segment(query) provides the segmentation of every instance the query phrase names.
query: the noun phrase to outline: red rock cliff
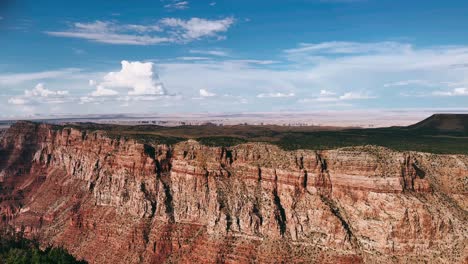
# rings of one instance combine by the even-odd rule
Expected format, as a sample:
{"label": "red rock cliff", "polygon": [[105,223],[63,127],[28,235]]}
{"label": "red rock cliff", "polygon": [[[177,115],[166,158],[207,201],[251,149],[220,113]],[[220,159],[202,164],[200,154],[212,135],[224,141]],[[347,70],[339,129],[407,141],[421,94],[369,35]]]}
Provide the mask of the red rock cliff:
{"label": "red rock cliff", "polygon": [[462,263],[467,261],[467,193],[468,157],[461,155],[438,155],[411,152],[401,153],[378,147],[350,148],[326,151],[284,151],[275,146],[257,143],[245,144],[230,148],[203,146],[194,141],[183,142],[173,146],[141,144],[133,140],[109,138],[103,133],[24,122],[12,126],[4,135],[0,144],[0,213],[3,224],[9,224],[46,244],[62,245],[75,255],[92,263],[219,263],[411,263],[422,261],[437,263]]}

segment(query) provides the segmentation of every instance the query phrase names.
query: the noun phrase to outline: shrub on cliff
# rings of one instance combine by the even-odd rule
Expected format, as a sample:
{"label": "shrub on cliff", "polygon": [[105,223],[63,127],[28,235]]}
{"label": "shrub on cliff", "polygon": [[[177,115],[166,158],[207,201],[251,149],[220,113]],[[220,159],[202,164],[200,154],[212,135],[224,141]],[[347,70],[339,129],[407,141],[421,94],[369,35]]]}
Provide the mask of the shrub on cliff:
{"label": "shrub on cliff", "polygon": [[52,264],[71,264],[80,263],[78,264],[87,263],[84,261],[78,261],[63,248],[55,248],[49,247],[44,250],[41,250],[37,242],[26,239],[19,234],[12,234],[14,233],[3,231],[0,235],[0,264],[45,264],[43,263]]}

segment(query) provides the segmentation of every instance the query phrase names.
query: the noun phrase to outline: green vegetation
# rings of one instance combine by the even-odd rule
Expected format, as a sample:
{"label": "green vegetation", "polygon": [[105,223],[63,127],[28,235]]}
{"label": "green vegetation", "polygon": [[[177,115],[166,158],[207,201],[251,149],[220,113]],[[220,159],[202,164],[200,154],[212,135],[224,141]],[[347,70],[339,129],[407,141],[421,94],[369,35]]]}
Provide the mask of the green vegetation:
{"label": "green vegetation", "polygon": [[214,137],[205,137],[197,138],[197,141],[204,145],[209,146],[217,146],[228,147],[237,145],[248,142],[247,140],[241,138],[233,137],[227,137],[218,136]]}
{"label": "green vegetation", "polygon": [[388,128],[386,129],[368,129],[350,130],[306,133],[290,133],[282,137],[276,144],[285,149],[289,150],[300,149],[332,149],[344,147],[368,145],[374,145],[381,146],[400,151],[417,151],[444,154],[468,154],[468,137],[459,137],[439,135],[434,135],[420,134],[416,132],[406,131],[396,128]]}
{"label": "green vegetation", "polygon": [[267,125],[263,126],[241,125],[233,125],[225,126],[209,124],[197,126],[188,126],[168,127],[152,125],[127,126],[123,125],[108,125],[89,123],[78,123],[70,126],[89,131],[103,131],[112,137],[118,138],[122,137],[135,139],[140,142],[153,145],[158,144],[167,144],[171,145],[189,139],[194,139],[207,146],[233,146],[248,142],[264,142],[277,145],[286,150],[305,149],[311,149],[316,150],[367,145],[377,145],[400,151],[417,151],[444,154],[468,154],[468,115],[433,115],[433,116],[409,127],[395,127],[371,129],[346,128],[309,126],[305,127]]}
{"label": "green vegetation", "polygon": [[120,134],[113,131],[106,131],[107,135],[112,138],[118,139],[122,138],[133,139],[141,143],[145,144],[154,145],[161,144],[172,145],[180,142],[185,140],[184,138],[167,136],[162,136],[157,134],[145,133],[140,133],[136,132],[130,133],[128,131],[124,131],[120,132]]}
{"label": "green vegetation", "polygon": [[84,261],[78,261],[63,248],[56,248],[48,247],[43,250],[40,249],[38,243],[24,238],[18,234],[14,234],[10,231],[2,231],[0,234],[0,264],[75,264],[73,263],[82,264],[88,263]]}
{"label": "green vegetation", "polygon": [[309,149],[331,149],[343,147],[370,145],[374,145],[381,146],[400,151],[417,151],[444,154],[468,154],[468,115],[434,115],[414,125],[406,127],[395,127],[371,129],[349,129],[330,131],[300,132],[294,132],[285,134],[276,144],[285,149],[296,149],[300,148]]}

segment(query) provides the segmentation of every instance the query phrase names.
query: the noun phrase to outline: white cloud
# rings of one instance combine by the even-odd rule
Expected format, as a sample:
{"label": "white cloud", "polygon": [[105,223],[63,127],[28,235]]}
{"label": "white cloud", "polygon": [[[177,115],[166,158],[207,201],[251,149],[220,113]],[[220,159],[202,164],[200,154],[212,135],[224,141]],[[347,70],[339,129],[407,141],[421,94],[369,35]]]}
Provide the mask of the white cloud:
{"label": "white cloud", "polygon": [[167,94],[162,83],[159,82],[157,74],[155,73],[154,64],[151,62],[138,62],[140,61],[130,62],[125,60],[121,62],[121,70],[117,72],[110,72],[104,76],[102,81],[98,85],[96,90],[91,94],[94,96],[106,96],[117,95],[118,92],[108,88],[113,88],[128,89],[128,95],[153,95],[158,96]]}
{"label": "white cloud", "polygon": [[261,93],[257,95],[257,98],[282,98],[293,97],[296,95],[293,93],[287,93],[275,92],[273,93]]}
{"label": "white cloud", "polygon": [[187,61],[195,61],[204,60],[208,60],[211,58],[205,57],[189,56],[185,56],[183,57],[179,57],[175,58],[178,60]]}
{"label": "white cloud", "polygon": [[445,85],[449,87],[458,87],[466,85],[468,85],[468,78],[467,81],[455,82],[448,81],[442,82],[440,83],[443,85]]}
{"label": "white cloud", "polygon": [[[225,33],[235,21],[233,17],[216,20],[212,20],[200,18],[193,18],[186,20],[175,18],[165,18],[153,24],[144,25],[134,24],[119,24],[115,22],[107,21],[98,21],[87,23],[83,23],[79,22],[72,24],[70,29],[63,31],[46,31],[45,33],[52,36],[61,37],[78,38],[101,43],[127,45],[153,45],[165,43],[186,43],[208,37],[216,37],[220,39],[224,38],[219,33]],[[184,1],[177,3],[187,3]],[[180,4],[179,7],[185,6]]]}
{"label": "white cloud", "polygon": [[227,51],[219,50],[190,50],[189,52],[193,54],[211,55],[214,56],[224,57],[229,56],[229,53]]}
{"label": "white cloud", "polygon": [[113,96],[118,95],[118,92],[114,90],[105,88],[101,86],[97,86],[95,91],[93,91],[90,95],[94,97],[107,96]]}
{"label": "white cloud", "polygon": [[45,88],[43,83],[39,83],[31,90],[25,90],[25,96],[28,97],[61,97],[66,95],[70,92],[66,91],[53,91]]}
{"label": "white cloud", "polygon": [[468,96],[468,88],[462,87],[458,88],[455,88],[451,90],[447,91],[434,91],[432,94],[432,95],[437,96]]}
{"label": "white cloud", "polygon": [[174,36],[182,42],[186,42],[195,40],[199,39],[203,37],[208,37],[219,36],[216,34],[226,32],[235,21],[233,17],[228,17],[223,19],[215,20],[210,20],[197,17],[186,20],[175,18],[165,18],[161,20],[161,23],[166,26],[172,28],[172,32]]}
{"label": "white cloud", "polygon": [[430,87],[434,86],[438,86],[440,84],[430,82],[426,80],[404,80],[406,81],[401,81],[389,83],[384,84],[384,87],[401,86],[417,85],[418,86],[426,86]]}
{"label": "white cloud", "polygon": [[75,23],[72,29],[65,31],[47,31],[46,34],[59,37],[79,38],[102,43],[110,44],[133,45],[152,45],[170,42],[172,42],[171,38],[145,34],[141,32],[151,32],[158,31],[158,26],[152,27],[137,25],[120,25],[110,22],[97,21],[92,23]]}
{"label": "white cloud", "polygon": [[33,89],[24,91],[24,95],[12,97],[7,101],[11,104],[18,105],[32,104],[43,103],[63,103],[68,100],[65,98],[69,95],[69,91],[61,90],[53,91],[55,90],[50,90],[44,87],[44,84],[38,83]]}
{"label": "white cloud", "polygon": [[214,2],[209,3],[210,6],[214,6],[218,3]]}
{"label": "white cloud", "polygon": [[[227,111],[257,111],[265,110],[274,111],[284,109],[307,111],[318,105],[322,108],[331,109],[338,105],[347,107],[366,108],[378,106],[384,108],[424,107],[462,107],[464,98],[456,98],[465,95],[468,82],[468,67],[452,67],[468,62],[468,46],[444,46],[420,48],[402,43],[401,47],[408,46],[412,48],[383,51],[375,46],[368,52],[356,52],[324,54],[313,51],[306,51],[296,54],[301,60],[279,61],[273,65],[266,63],[255,63],[256,58],[239,58],[202,56],[210,59],[184,58],[158,60],[157,68],[158,74],[173,94],[181,96],[176,100],[175,96],[147,95],[133,95],[134,86],[142,80],[148,80],[148,77],[124,77],[125,80],[135,80],[130,82],[106,78],[107,73],[79,74],[81,79],[76,79],[74,74],[65,74],[50,84],[56,87],[66,87],[76,93],[76,98],[85,97],[82,101],[93,100],[89,107],[75,107],[81,111],[120,111],[119,104],[114,107],[116,101],[128,98],[131,111],[139,112],[160,111],[171,112],[174,108],[166,110],[161,102],[170,101],[172,105],[177,104],[177,111],[216,111],[221,107]],[[287,94],[293,91],[296,97],[286,97],[271,105],[269,100],[259,99],[257,95],[277,92]],[[92,96],[93,89],[97,92],[98,85],[119,93],[112,96]],[[191,100],[194,94],[201,98],[199,88],[201,87],[209,93],[217,92],[217,97],[203,97],[205,100]],[[153,75],[152,82],[145,81],[143,87],[157,87],[160,83],[157,76]],[[8,86],[6,91],[11,93],[25,87],[21,84]],[[413,100],[407,96],[418,96],[431,97],[430,100]],[[244,97],[248,103],[241,106],[234,104]],[[96,80],[91,90],[87,85],[89,79]],[[126,75],[121,74],[121,69],[112,71],[119,76]],[[298,100],[313,103],[297,105]],[[94,107],[95,103],[100,103],[102,108]],[[45,105],[42,110],[47,112],[49,106]],[[156,105],[150,100],[160,100]],[[290,58],[288,53],[282,53],[278,55],[286,55]],[[1,104],[7,105],[7,98]],[[157,67],[152,65],[152,72]],[[231,97],[223,96],[228,93]],[[272,56],[271,61],[277,57]],[[72,104],[66,106],[72,108]]]}
{"label": "white cloud", "polygon": [[208,91],[205,89],[200,89],[199,91],[199,95],[202,97],[211,97],[216,96],[216,94]]}
{"label": "white cloud", "polygon": [[62,69],[51,71],[34,72],[28,73],[12,73],[0,74],[0,84],[7,85],[12,85],[30,81],[38,81],[47,79],[66,78],[71,77],[76,74],[80,72],[80,69],[72,68],[65,68],[67,69]]}
{"label": "white cloud", "polygon": [[311,43],[300,43],[299,47],[283,51],[288,54],[308,53],[311,54],[339,54],[343,55],[350,54],[383,53],[387,53],[400,52],[410,51],[412,47],[410,44],[406,44],[395,42],[380,42],[370,43],[348,42],[343,42],[333,41],[335,42]]}
{"label": "white cloud", "polygon": [[82,104],[94,102],[95,99],[91,97],[87,96],[82,96],[84,97],[80,97],[79,104]]}
{"label": "white cloud", "polygon": [[321,90],[319,96],[311,98],[305,98],[300,100],[300,102],[337,102],[342,101],[361,100],[372,99],[376,98],[375,96],[371,96],[366,93],[356,92],[347,92],[341,95],[337,96],[336,93],[330,92],[325,90]]}
{"label": "white cloud", "polygon": [[259,65],[266,65],[277,64],[278,62],[279,61],[271,60],[261,60],[245,59],[241,59],[239,60],[229,60],[229,62],[240,63],[256,64]]}
{"label": "white cloud", "polygon": [[171,3],[164,5],[165,8],[171,10],[184,10],[189,8],[189,2],[187,1],[172,1]]}
{"label": "white cloud", "polygon": [[[332,70],[343,70],[354,71],[365,70],[368,72],[384,72],[390,75],[396,72],[402,72],[426,70],[454,70],[453,65],[463,64],[468,58],[468,46],[443,46],[423,48],[418,49],[409,44],[393,42],[359,43],[353,43],[350,47],[342,42],[327,42],[316,44],[300,44],[298,48],[285,50],[284,53],[288,59],[303,64],[308,64],[318,66],[323,69]],[[417,80],[428,80],[427,75],[426,78],[414,78]],[[463,68],[456,68],[457,71],[463,71]]]}
{"label": "white cloud", "polygon": [[28,101],[23,98],[19,97],[11,97],[13,98],[9,98],[8,101],[9,104],[18,105],[24,105],[28,103]]}
{"label": "white cloud", "polygon": [[[436,94],[454,95],[463,93],[460,91],[456,92],[449,87],[466,87],[467,81],[468,67],[453,67],[453,65],[461,65],[468,60],[468,46],[439,46],[418,48],[410,44],[393,42],[358,43],[326,42],[313,45],[300,44],[297,48],[287,50],[283,53],[293,66],[303,71],[304,77],[300,78],[311,87],[326,87],[343,96],[346,92],[366,91],[375,96],[379,96],[379,102],[386,106],[396,106],[406,104],[409,100],[394,100],[400,96],[428,96]],[[442,106],[449,104],[447,100],[436,102]],[[321,98],[317,100],[336,100],[340,99],[329,96],[333,98]],[[398,80],[393,82],[388,80]],[[385,89],[390,87],[394,89]]]}
{"label": "white cloud", "polygon": [[302,99],[299,101],[306,102],[314,101],[319,102],[334,102],[339,101],[341,100],[337,97],[317,97],[315,98],[308,98]]}
{"label": "white cloud", "polygon": [[336,93],[331,91],[325,90],[321,89],[323,90],[320,90],[320,96],[331,96],[336,95]]}
{"label": "white cloud", "polygon": [[372,96],[365,94],[354,92],[348,92],[340,96],[339,97],[340,100],[355,100],[370,99],[377,98],[374,96]]}

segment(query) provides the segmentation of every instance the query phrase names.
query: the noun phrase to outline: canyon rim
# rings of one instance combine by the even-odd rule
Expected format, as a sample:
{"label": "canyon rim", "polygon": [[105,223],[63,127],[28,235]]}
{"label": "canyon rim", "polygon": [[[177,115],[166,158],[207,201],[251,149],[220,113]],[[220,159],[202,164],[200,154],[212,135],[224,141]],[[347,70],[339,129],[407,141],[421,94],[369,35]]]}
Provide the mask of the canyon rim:
{"label": "canyon rim", "polygon": [[144,143],[133,138],[110,136],[104,131],[31,122],[18,122],[3,133],[0,146],[0,213],[3,225],[8,225],[45,245],[62,246],[75,256],[91,263],[430,263],[467,263],[467,194],[468,156],[461,154],[435,154],[412,151],[395,151],[384,147],[370,146],[347,147],[330,150],[286,150],[269,143],[248,142],[232,146],[206,146],[194,140],[185,140],[172,144]]}

